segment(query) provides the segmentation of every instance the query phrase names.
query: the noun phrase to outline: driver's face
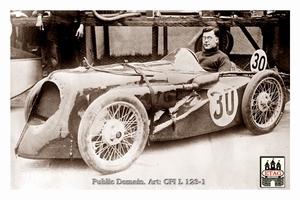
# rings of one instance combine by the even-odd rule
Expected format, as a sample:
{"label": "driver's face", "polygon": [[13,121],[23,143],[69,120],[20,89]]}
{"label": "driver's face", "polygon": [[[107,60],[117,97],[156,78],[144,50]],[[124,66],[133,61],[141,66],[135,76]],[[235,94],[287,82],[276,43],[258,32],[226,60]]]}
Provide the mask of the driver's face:
{"label": "driver's face", "polygon": [[212,31],[206,32],[204,32],[202,37],[203,43],[204,50],[205,49],[211,49],[216,47],[219,41],[217,37],[215,35],[213,29]]}

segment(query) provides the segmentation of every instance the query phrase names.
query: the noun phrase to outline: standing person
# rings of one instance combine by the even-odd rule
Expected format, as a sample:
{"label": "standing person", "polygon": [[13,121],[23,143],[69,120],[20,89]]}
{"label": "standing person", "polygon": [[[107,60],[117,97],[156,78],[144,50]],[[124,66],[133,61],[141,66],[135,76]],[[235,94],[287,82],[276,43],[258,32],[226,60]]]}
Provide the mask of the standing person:
{"label": "standing person", "polygon": [[229,58],[226,54],[219,50],[219,40],[220,32],[218,28],[214,27],[207,27],[203,29],[202,34],[202,51],[196,53],[196,55],[199,61],[199,64],[207,71],[211,72],[226,71],[230,71],[232,66],[231,62]]}
{"label": "standing person", "polygon": [[33,17],[38,15],[37,26],[40,26],[42,31],[41,43],[42,63],[44,66],[44,76],[53,71],[58,69],[65,68],[71,68],[76,67],[80,65],[82,59],[80,55],[81,39],[84,35],[85,13],[82,11],[65,11],[61,10],[57,11],[48,11],[49,18],[44,24],[42,18],[45,11],[33,11]]}

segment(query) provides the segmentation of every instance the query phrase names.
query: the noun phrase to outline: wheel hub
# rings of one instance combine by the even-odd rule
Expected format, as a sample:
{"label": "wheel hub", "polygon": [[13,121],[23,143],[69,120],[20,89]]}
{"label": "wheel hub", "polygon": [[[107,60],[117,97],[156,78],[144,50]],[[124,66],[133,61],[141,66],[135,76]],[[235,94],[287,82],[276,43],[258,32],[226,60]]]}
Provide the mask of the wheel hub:
{"label": "wheel hub", "polygon": [[259,94],[257,100],[259,109],[262,111],[265,111],[269,109],[271,105],[272,102],[271,99],[270,95],[266,92],[263,92]]}
{"label": "wheel hub", "polygon": [[120,121],[116,119],[112,119],[108,121],[107,121],[104,126],[102,131],[103,137],[106,143],[110,144],[108,145],[113,145],[117,144],[122,141],[123,137],[124,137],[125,129],[124,124]]}

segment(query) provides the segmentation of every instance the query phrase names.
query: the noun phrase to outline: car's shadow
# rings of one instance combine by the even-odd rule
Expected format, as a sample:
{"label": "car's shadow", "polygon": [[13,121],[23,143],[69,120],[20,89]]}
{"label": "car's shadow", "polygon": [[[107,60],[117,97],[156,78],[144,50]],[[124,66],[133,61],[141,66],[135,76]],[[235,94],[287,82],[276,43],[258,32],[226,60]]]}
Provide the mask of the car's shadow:
{"label": "car's shadow", "polygon": [[19,158],[17,159],[22,159],[24,162],[24,167],[27,167],[34,170],[34,169],[38,169],[41,170],[51,168],[53,171],[61,169],[76,169],[85,170],[90,168],[86,165],[86,164],[83,159],[40,159],[36,160],[32,159]]}

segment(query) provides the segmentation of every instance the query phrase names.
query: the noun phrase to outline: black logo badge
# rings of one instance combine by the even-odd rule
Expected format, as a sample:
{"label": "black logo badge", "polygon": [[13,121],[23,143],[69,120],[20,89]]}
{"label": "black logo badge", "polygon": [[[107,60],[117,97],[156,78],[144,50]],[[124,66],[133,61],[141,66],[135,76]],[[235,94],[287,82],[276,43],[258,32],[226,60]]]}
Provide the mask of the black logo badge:
{"label": "black logo badge", "polygon": [[263,156],[261,157],[260,158],[260,187],[265,188],[284,188],[285,186],[285,161],[285,157],[281,156]]}

